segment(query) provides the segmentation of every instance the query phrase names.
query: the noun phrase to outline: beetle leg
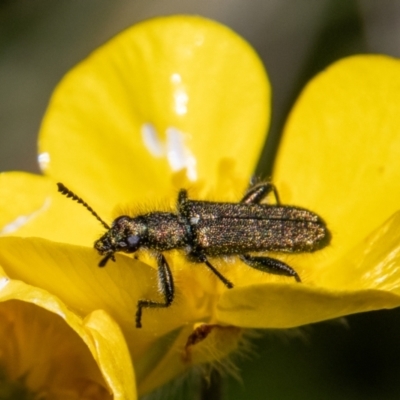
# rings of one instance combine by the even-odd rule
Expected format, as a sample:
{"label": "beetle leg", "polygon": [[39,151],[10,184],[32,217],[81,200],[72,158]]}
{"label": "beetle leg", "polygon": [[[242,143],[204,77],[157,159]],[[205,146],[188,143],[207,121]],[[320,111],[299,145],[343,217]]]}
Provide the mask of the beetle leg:
{"label": "beetle leg", "polygon": [[252,204],[259,204],[269,193],[273,192],[274,196],[275,196],[276,202],[279,206],[280,202],[278,193],[276,187],[270,182],[265,182],[261,183],[255,184],[249,188],[244,196],[241,201],[241,203]]}
{"label": "beetle leg", "polygon": [[137,304],[136,321],[136,327],[140,329],[142,325],[141,322],[142,312],[143,308],[164,308],[169,307],[172,303],[175,294],[173,278],[170,268],[165,258],[161,253],[157,253],[156,257],[158,266],[158,280],[159,290],[164,298],[164,302],[160,302],[151,300],[139,300]]}
{"label": "beetle leg", "polygon": [[301,282],[300,278],[296,271],[288,265],[276,259],[268,257],[264,257],[245,255],[239,255],[240,259],[245,263],[251,267],[261,271],[273,274],[294,277],[297,282]]}
{"label": "beetle leg", "polygon": [[207,258],[204,254],[201,254],[195,257],[197,262],[201,262],[205,264],[224,284],[229,289],[234,287],[234,285],[226,278],[209,262]]}

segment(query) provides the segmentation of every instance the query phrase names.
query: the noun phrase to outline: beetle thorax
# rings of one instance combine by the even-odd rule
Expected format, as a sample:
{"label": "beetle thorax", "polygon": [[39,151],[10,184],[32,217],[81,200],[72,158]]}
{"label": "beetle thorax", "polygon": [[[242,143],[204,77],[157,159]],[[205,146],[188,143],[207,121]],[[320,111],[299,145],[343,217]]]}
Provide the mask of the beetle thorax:
{"label": "beetle thorax", "polygon": [[142,216],[144,222],[146,227],[146,235],[147,239],[146,248],[162,251],[174,249],[179,249],[185,247],[187,244],[187,228],[184,223],[182,223],[176,214],[165,212],[154,212]]}

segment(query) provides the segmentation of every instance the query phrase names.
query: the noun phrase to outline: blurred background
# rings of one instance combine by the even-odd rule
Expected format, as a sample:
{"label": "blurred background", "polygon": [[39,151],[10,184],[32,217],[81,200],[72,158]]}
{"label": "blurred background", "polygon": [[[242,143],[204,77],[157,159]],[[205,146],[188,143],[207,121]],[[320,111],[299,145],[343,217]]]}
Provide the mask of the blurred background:
{"label": "blurred background", "polygon": [[[94,49],[125,28],[139,21],[155,16],[182,13],[196,14],[214,19],[229,26],[250,42],[260,55],[269,73],[273,90],[273,105],[272,126],[258,170],[264,176],[270,173],[280,133],[289,110],[305,83],[319,71],[340,58],[356,53],[382,53],[396,57],[400,57],[400,1],[394,0],[246,0],[0,0],[0,171],[17,170],[39,172],[36,156],[36,140],[41,120],[54,87],[65,73]],[[400,309],[351,316],[343,320],[317,324],[286,333],[270,332],[255,340],[255,356],[238,362],[243,382],[230,378],[226,380],[223,390],[227,400],[295,399],[338,400],[398,399],[400,395]]]}

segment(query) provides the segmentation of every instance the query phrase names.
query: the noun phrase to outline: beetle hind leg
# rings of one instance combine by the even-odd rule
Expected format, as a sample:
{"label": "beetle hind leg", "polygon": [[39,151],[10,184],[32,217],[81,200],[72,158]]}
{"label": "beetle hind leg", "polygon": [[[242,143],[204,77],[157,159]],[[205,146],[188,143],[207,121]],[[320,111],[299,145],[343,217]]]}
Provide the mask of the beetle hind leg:
{"label": "beetle hind leg", "polygon": [[300,278],[296,271],[288,265],[280,261],[273,258],[267,257],[254,256],[246,255],[239,255],[240,259],[245,263],[251,267],[264,272],[277,275],[281,275],[290,277],[294,277],[297,282],[301,282]]}
{"label": "beetle hind leg", "polygon": [[164,302],[160,302],[151,300],[147,300],[143,299],[138,301],[137,305],[136,320],[136,328],[141,328],[142,326],[141,321],[143,308],[164,308],[168,307],[172,304],[174,297],[175,292],[174,287],[173,277],[171,271],[167,262],[164,256],[159,252],[156,257],[157,258],[158,272],[158,279],[159,289],[164,298]]}

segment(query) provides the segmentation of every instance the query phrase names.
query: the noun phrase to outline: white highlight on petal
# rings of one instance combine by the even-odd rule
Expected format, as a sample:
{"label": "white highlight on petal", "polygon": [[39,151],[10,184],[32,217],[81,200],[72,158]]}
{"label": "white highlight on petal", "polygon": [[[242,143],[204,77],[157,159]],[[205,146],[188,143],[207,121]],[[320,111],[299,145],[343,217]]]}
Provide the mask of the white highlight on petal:
{"label": "white highlight on petal", "polygon": [[195,45],[200,47],[201,46],[203,45],[205,38],[203,34],[199,34],[195,36],[194,41]]}
{"label": "white highlight on petal", "polygon": [[177,129],[172,127],[166,129],[167,141],[166,145],[167,149],[167,158],[171,167],[172,171],[178,171],[184,168],[188,169],[187,170],[187,176],[189,180],[194,181],[197,179],[197,175],[196,166],[197,162],[195,158],[189,149],[185,145],[185,134]]}
{"label": "white highlight on petal", "polygon": [[44,152],[38,155],[38,161],[41,171],[45,171],[47,169],[50,162],[50,155],[48,152]]}
{"label": "white highlight on petal", "polygon": [[198,177],[196,168],[197,162],[196,158],[191,154],[187,158],[187,176],[190,181],[196,181]]}
{"label": "white highlight on petal", "polygon": [[171,170],[175,172],[185,168],[187,171],[187,178],[192,181],[197,181],[197,172],[196,168],[197,164],[197,160],[185,143],[188,135],[173,127],[166,128],[166,138],[165,142],[160,139],[154,126],[150,123],[144,123],[141,128],[142,137],[144,145],[151,155],[157,158],[166,157],[171,168]]}
{"label": "white highlight on petal", "polygon": [[165,151],[164,150],[164,144],[159,138],[156,131],[154,126],[150,123],[146,123],[142,125],[141,130],[142,137],[144,144],[147,149],[154,157],[159,158],[163,156]]}
{"label": "white highlight on petal", "polygon": [[0,235],[4,235],[12,233],[16,231],[21,227],[28,223],[30,221],[37,217],[40,214],[49,208],[51,202],[50,198],[47,198],[44,202],[42,206],[38,209],[27,215],[18,217],[13,221],[4,226],[0,231]]}
{"label": "white highlight on petal", "polygon": [[174,105],[175,112],[179,115],[183,115],[187,113],[187,104],[189,100],[189,97],[182,82],[182,77],[177,73],[173,73],[170,78],[170,80],[174,87],[175,87],[173,91]]}
{"label": "white highlight on petal", "polygon": [[168,128],[166,132],[167,136],[167,158],[172,170],[176,171],[180,170],[185,167],[186,163],[185,155],[184,140],[183,136],[181,132],[174,128]]}
{"label": "white highlight on petal", "polygon": [[175,110],[178,115],[183,115],[187,113],[187,107],[188,99],[189,99],[187,94],[184,90],[178,89],[177,89],[174,94],[175,104]]}
{"label": "white highlight on petal", "polygon": [[182,82],[182,78],[181,78],[180,74],[177,73],[173,73],[171,76],[171,82],[174,84],[180,84]]}
{"label": "white highlight on petal", "polygon": [[3,288],[7,286],[10,281],[8,278],[4,277],[0,279],[0,290],[4,289]]}

